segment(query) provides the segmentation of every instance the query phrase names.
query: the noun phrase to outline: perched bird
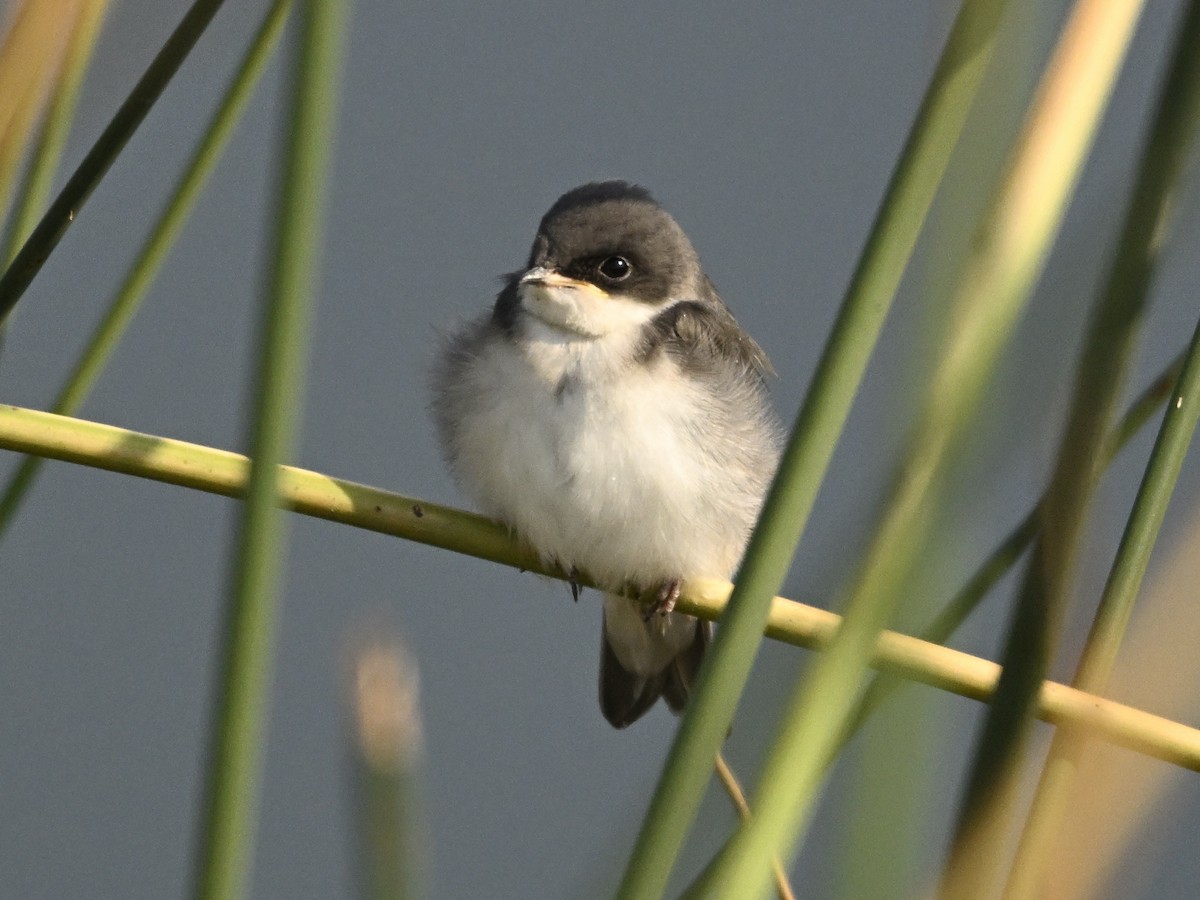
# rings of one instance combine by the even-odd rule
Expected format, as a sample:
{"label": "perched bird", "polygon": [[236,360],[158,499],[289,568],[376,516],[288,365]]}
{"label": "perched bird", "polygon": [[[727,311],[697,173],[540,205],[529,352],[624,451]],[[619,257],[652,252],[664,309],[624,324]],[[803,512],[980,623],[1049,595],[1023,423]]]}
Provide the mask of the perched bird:
{"label": "perched bird", "polygon": [[[730,578],[738,565],[779,457],[780,428],[768,405],[763,378],[771,367],[762,349],[742,330],[702,269],[697,253],[679,225],[643,188],[618,180],[583,185],[563,195],[541,219],[525,269],[508,275],[491,312],[450,339],[435,369],[433,407],[443,451],[455,476],[488,514],[508,524],[547,561],[586,575],[605,590],[599,700],[604,717],[619,729],[638,719],[662,696],[676,712],[682,709],[711,633],[710,626],[673,609],[682,580],[697,577]],[[630,591],[654,596],[649,607],[620,595]]]}

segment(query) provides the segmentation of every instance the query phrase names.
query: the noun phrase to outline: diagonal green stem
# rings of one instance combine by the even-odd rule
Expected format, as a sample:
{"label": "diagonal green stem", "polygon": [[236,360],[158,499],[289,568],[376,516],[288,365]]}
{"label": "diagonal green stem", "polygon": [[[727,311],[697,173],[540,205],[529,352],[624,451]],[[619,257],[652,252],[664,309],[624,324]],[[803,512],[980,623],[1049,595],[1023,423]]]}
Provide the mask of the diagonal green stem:
{"label": "diagonal green stem", "polygon": [[1197,424],[1197,404],[1200,399],[1200,327],[1194,333],[1186,364],[1172,396],[1111,570],[1075,681],[1082,690],[1097,691],[1102,689],[1112,668],[1152,551]]}
{"label": "diagonal green stem", "polygon": [[[70,415],[80,408],[121,339],[172,246],[223,151],[279,39],[292,0],[275,0],[249,47],[235,76],[162,213],[51,408],[54,413]],[[0,496],[0,537],[6,532],[43,463],[39,457],[28,457],[19,465]]]}
{"label": "diagonal green stem", "polygon": [[93,191],[181,65],[222,4],[223,0],[196,0],[193,4],[99,138],[64,187],[0,279],[0,323],[4,322]]}
{"label": "diagonal green stem", "polygon": [[[1072,405],[1045,499],[1039,508],[1039,530],[1018,596],[1002,656],[1003,674],[977,745],[960,811],[943,890],[946,897],[971,897],[990,894],[999,858],[994,849],[1006,835],[1019,788],[1021,754],[1031,725],[1030,711],[1049,664],[1069,599],[1088,510],[1105,453],[1109,424],[1135,348],[1147,302],[1146,295],[1165,183],[1153,166],[1142,170],[1115,267],[1093,313],[1076,376]],[[1136,23],[1139,4],[1129,3],[1123,12],[1113,6],[1107,11]],[[1161,129],[1156,126],[1151,155],[1161,152]]]}
{"label": "diagonal green stem", "polygon": [[[1100,606],[1072,685],[1091,694],[1103,691],[1127,625],[1160,528],[1200,414],[1200,328],[1198,324],[1187,363],[1168,408],[1102,596]],[[1059,826],[1066,814],[1072,786],[1090,735],[1064,724],[1056,731],[1004,894],[1010,898],[1036,897],[1049,868]]]}
{"label": "diagonal green stem", "polygon": [[[1012,567],[1032,542],[1037,533],[1039,522],[1037,505],[1002,540],[921,634],[922,639],[934,644],[943,644],[952,636],[995,585]],[[1161,406],[1177,381],[1182,370],[1185,354],[1180,353],[1132,403],[1112,433],[1104,463],[1105,468]],[[858,711],[839,746],[844,746],[873,711],[889,698],[900,685],[899,680],[878,674],[865,692]]]}
{"label": "diagonal green stem", "polygon": [[[1170,227],[1173,196],[1192,151],[1200,121],[1200,0],[1193,0],[1178,32],[1173,57],[1141,163],[1131,203],[1099,316],[1099,325],[1123,324],[1122,313],[1132,321],[1146,304],[1155,264]],[[1103,690],[1117,653],[1200,410],[1200,328],[1182,374],[1146,470],[1075,677],[1074,686],[1093,692]],[[1039,895],[1085,743],[1077,731],[1059,730],[1053,740],[1010,872],[1005,896],[1019,899]],[[1098,358],[1080,376],[1100,383],[1118,364],[1101,371],[1105,359]],[[1089,357],[1110,351],[1111,339],[1104,333],[1093,336]],[[1080,391],[1080,403],[1096,404],[1095,392]]]}
{"label": "diagonal green stem", "polygon": [[232,573],[231,599],[226,614],[218,691],[214,711],[194,893],[205,900],[231,900],[245,895],[255,828],[265,727],[267,688],[273,653],[276,598],[282,554],[282,536],[278,508],[278,464],[290,454],[302,399],[308,326],[321,240],[321,223],[344,26],[342,0],[309,0],[301,4],[292,72],[288,129],[276,206],[271,267],[268,276],[251,426],[252,460]]}
{"label": "diagonal green stem", "polygon": [[760,642],[771,598],[781,587],[879,333],[993,49],[995,30],[1005,3],[992,0],[967,0],[958,16],[892,179],[788,444],[745,557],[735,590],[677,733],[622,880],[618,895],[624,899],[661,897],[712,773],[713,761],[729,727]]}
{"label": "diagonal green stem", "polygon": [[[1016,562],[1037,534],[1038,519],[1036,505],[989,555],[922,634],[920,641],[940,647],[958,628],[995,584]],[[1105,467],[1149,420],[1171,392],[1179,378],[1187,355],[1185,351],[1174,358],[1131,404],[1111,435],[1105,460]],[[848,743],[867,718],[908,679],[935,685],[933,680],[895,665],[896,661],[888,653],[889,632],[884,632],[873,666],[882,670],[873,680],[864,695],[855,716],[848,724],[834,752],[830,754],[825,766],[832,765],[838,751]],[[813,647],[812,643],[778,628],[773,632],[769,627],[767,635],[802,646]],[[694,896],[700,896],[699,885],[705,885],[717,867],[715,858],[693,883],[698,887]],[[946,683],[937,686],[955,690]],[[1038,717],[1045,719],[1044,713],[1039,710]]]}
{"label": "diagonal green stem", "polygon": [[758,897],[765,891],[769,860],[776,854],[788,857],[809,824],[827,759],[857,707],[876,640],[898,599],[927,529],[928,515],[940,497],[939,470],[956,446],[1042,269],[1098,124],[1135,21],[1127,9],[1116,8],[1104,15],[1071,19],[1049,65],[1009,163],[1007,173],[975,233],[972,254],[960,276],[952,309],[955,317],[953,335],[935,373],[891,501],[856,577],[836,641],[798,684],[765,765],[755,799],[756,817],[737,831],[719,858],[709,886],[718,897]]}

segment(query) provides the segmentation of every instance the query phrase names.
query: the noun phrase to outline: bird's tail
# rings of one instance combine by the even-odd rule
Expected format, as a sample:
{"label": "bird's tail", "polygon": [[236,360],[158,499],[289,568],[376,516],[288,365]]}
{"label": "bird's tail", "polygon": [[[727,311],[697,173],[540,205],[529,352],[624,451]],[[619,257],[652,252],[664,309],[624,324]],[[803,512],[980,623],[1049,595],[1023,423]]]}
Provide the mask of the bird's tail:
{"label": "bird's tail", "polygon": [[678,612],[653,615],[649,620],[645,620],[645,606],[621,597],[605,595],[602,639],[599,693],[601,712],[615,728],[624,728],[646,713],[661,695],[673,712],[680,713],[685,706],[712,632],[712,624]]}

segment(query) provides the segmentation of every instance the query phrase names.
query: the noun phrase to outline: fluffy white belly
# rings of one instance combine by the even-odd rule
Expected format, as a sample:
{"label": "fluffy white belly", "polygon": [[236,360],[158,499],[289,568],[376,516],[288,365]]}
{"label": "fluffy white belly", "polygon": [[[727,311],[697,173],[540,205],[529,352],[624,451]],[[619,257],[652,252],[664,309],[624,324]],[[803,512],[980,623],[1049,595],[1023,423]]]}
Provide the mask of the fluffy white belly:
{"label": "fluffy white belly", "polygon": [[[603,359],[584,359],[553,347],[531,354],[504,340],[485,346],[464,375],[473,382],[472,395],[481,399],[456,422],[456,466],[463,481],[489,513],[507,522],[544,557],[583,570],[614,590],[628,582],[647,588],[676,577],[728,577],[736,565],[745,536],[741,523],[730,522],[721,498],[731,490],[704,450],[706,417],[703,397],[666,357],[650,366],[627,364],[606,372]],[[568,377],[573,371],[606,375],[598,378]]]}

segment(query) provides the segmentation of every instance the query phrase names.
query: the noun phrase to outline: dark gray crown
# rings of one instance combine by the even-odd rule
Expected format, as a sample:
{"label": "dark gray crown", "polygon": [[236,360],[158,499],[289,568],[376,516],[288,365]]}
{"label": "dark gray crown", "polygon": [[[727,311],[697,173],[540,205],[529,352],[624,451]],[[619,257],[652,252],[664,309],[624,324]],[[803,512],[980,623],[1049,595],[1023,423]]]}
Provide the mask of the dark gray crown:
{"label": "dark gray crown", "polygon": [[638,185],[621,180],[610,180],[584,184],[565,193],[554,203],[541,220],[539,231],[543,231],[547,223],[563,213],[579,207],[586,207],[611,201],[624,201],[649,204],[655,207],[659,206],[648,190]]}
{"label": "dark gray crown", "polygon": [[545,266],[584,280],[594,280],[595,266],[609,256],[622,256],[630,262],[634,271],[628,282],[619,286],[622,292],[646,302],[661,303],[669,299],[692,298],[701,292],[704,278],[699,259],[688,237],[671,215],[654,201],[648,190],[624,181],[607,181],[586,184],[570,191],[559,198],[542,219],[531,250],[528,266]]}

